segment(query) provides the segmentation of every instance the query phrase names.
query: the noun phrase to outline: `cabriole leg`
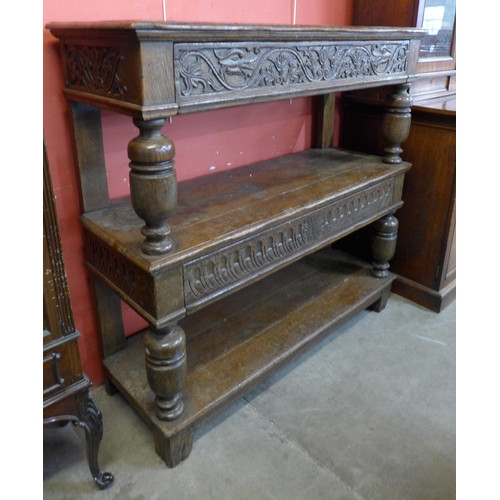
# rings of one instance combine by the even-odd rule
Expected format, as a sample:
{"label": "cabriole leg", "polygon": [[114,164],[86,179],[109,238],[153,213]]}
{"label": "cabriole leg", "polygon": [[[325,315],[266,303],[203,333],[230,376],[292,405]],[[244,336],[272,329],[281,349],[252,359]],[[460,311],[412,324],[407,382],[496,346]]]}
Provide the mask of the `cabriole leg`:
{"label": "cabriole leg", "polygon": [[85,431],[87,446],[87,457],[90,470],[93,477],[98,487],[102,490],[108,487],[114,481],[114,477],[111,473],[101,471],[98,464],[98,452],[103,433],[102,415],[96,406],[91,395],[89,392],[84,396],[82,413],[79,421],[73,421],[74,425],[82,427]]}

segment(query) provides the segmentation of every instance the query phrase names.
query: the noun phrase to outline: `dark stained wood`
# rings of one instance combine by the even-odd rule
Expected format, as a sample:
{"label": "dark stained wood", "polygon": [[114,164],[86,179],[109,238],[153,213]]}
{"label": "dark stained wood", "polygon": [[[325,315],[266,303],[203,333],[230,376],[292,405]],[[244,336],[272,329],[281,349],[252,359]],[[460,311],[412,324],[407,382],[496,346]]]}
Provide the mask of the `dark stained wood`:
{"label": "dark stained wood", "polygon": [[380,278],[388,276],[389,262],[393,257],[395,253],[399,223],[397,219],[392,215],[388,215],[375,221],[372,225],[372,230],[373,234],[372,238],[371,251],[373,259],[373,265],[372,274],[376,277]]}
{"label": "dark stained wood", "polygon": [[[101,110],[93,106],[77,102],[69,102],[70,127],[72,132],[72,143],[79,186],[80,203],[83,213],[109,206],[110,202],[104,153],[101,119]],[[99,323],[101,350],[103,358],[124,347],[125,337],[122,321],[120,298],[100,281],[93,278],[93,288],[97,314]],[[115,392],[113,387],[107,382],[107,391],[111,394]]]}
{"label": "dark stained wood", "polygon": [[[145,224],[142,230],[146,237],[141,250],[148,255],[166,254],[173,249],[168,218],[176,209],[176,183],[173,165],[174,149],[172,142],[161,134],[160,128],[166,116],[176,114],[279,99],[374,87],[388,82],[406,84],[414,79],[419,42],[424,32],[418,29],[375,28],[371,29],[322,27],[191,25],[170,23],[126,22],[95,23],[52,23],[48,25],[53,35],[59,38],[66,81],[65,93],[69,100],[133,115],[142,134],[129,144],[132,207]],[[101,179],[106,175],[99,158],[97,167],[91,152],[102,150],[99,128],[95,123],[96,117],[84,117],[74,105],[73,122],[74,133],[83,135],[83,140],[75,139],[81,179],[90,179],[81,173],[89,167],[96,168]],[[391,142],[390,147],[396,152],[398,143],[389,130],[397,130],[393,119],[385,133]],[[95,127],[94,144],[88,142],[87,135]],[[81,199],[86,200],[93,195],[84,192]],[[88,150],[86,154],[79,145],[84,142]],[[323,126],[321,134],[329,130]],[[82,189],[93,188],[82,184]]]}
{"label": "dark stained wood", "polygon": [[[444,254],[450,229],[451,218],[455,203],[456,149],[456,113],[437,114],[432,111],[429,113],[423,105],[415,107],[411,139],[406,142],[404,150],[415,166],[404,193],[407,209],[398,214],[405,219],[406,227],[402,229],[402,234],[407,246],[402,248],[394,264],[404,276],[419,282],[430,288],[441,287],[443,283],[443,268]],[[414,249],[419,249],[418,256]],[[413,252],[408,248],[413,247]]]}
{"label": "dark stained wood", "polygon": [[95,278],[93,279],[95,298],[95,305],[98,317],[101,333],[101,353],[104,358],[114,353],[123,348],[126,344],[125,336],[121,312],[121,307],[120,298],[107,287],[101,281]]}
{"label": "dark stained wood", "polygon": [[[413,167],[406,176],[403,194],[404,205],[397,213],[402,227],[399,232],[397,251],[391,263],[391,270],[399,275],[392,290],[418,303],[438,312],[451,302],[455,296],[456,280],[455,237],[456,134],[456,110],[455,99],[433,99],[412,107],[412,125],[409,137],[405,143],[403,157],[412,163]],[[370,132],[381,124],[383,110],[378,106],[358,101],[354,98],[344,98],[346,109],[342,142],[343,146],[373,154],[383,151],[383,143]]]}
{"label": "dark stained wood", "polygon": [[110,202],[108,188],[104,155],[100,109],[93,106],[72,102],[69,107],[70,119],[70,125],[72,129],[73,149],[78,176],[81,208],[85,212],[108,206]]}
{"label": "dark stained wood", "polygon": [[[73,107],[73,126],[81,184],[84,212],[80,220],[84,228],[87,265],[95,279],[105,368],[110,386],[120,390],[154,431],[155,450],[171,468],[189,456],[195,429],[343,321],[365,307],[381,312],[386,303],[394,276],[386,270],[395,248],[397,224],[393,214],[400,206],[404,176],[410,166],[398,156],[410,122],[408,86],[414,79],[422,30],[403,28],[352,28],[130,22],[52,23],[47,27],[59,38],[66,81],[64,92]],[[166,117],[178,114],[299,96],[317,96],[316,149],[177,184],[174,165],[175,150],[172,141],[160,132]],[[368,88],[393,84],[384,131],[388,148],[386,159],[332,148],[335,92]],[[97,107],[132,116],[141,133],[130,141],[131,197],[107,202],[103,185],[95,186],[90,180],[106,176]],[[374,224],[373,267],[329,250],[319,254],[315,252],[350,233]],[[122,325],[113,323],[121,297],[150,324],[146,333],[124,341]]]}
{"label": "dark stained wood", "polygon": [[148,384],[155,394],[155,405],[157,418],[169,421],[177,419],[184,412],[184,403],[182,399],[182,392],[186,379],[187,370],[186,351],[186,338],[183,330],[178,324],[171,324],[161,329],[150,327],[144,338],[144,347]]}
{"label": "dark stained wood", "polygon": [[335,108],[336,94],[332,92],[331,94],[321,95],[317,97],[317,119],[316,142],[316,147],[322,149],[333,148],[335,116]]}
{"label": "dark stained wood", "polygon": [[172,141],[161,134],[161,129],[165,123],[166,119],[146,120],[134,119],[134,124],[140,129],[140,135],[129,142],[128,149],[131,170],[130,175],[130,191],[134,210],[139,217],[146,222],[140,232],[147,237],[140,250],[149,255],[159,255],[170,252],[174,246],[170,236],[170,227],[166,220],[175,211],[177,204],[177,188],[176,173],[173,167],[174,163],[175,148]]}
{"label": "dark stained wood", "polygon": [[[171,422],[163,422],[157,419],[153,396],[147,383],[142,354],[143,335],[128,338],[128,348],[105,360],[105,367],[112,381],[154,430],[156,445],[168,466],[173,467],[181,461],[196,429],[256,385],[359,311],[387,297],[394,274],[384,279],[373,279],[370,275],[370,267],[363,263],[344,254],[327,249],[278,272],[253,286],[250,297],[247,289],[212,305],[181,322],[183,328],[192,333],[187,346],[189,357],[188,374],[183,397],[186,410],[178,419]],[[205,313],[216,320],[205,326],[202,318]],[[226,311],[243,302],[246,306],[238,308],[228,317]]]}
{"label": "dark stained wood", "polygon": [[358,26],[384,26],[388,25],[388,19],[390,19],[390,26],[398,26],[402,27],[411,26],[417,26],[418,17],[420,2],[413,0],[399,0],[395,1],[381,0],[355,0],[353,4],[353,25]]}
{"label": "dark stained wood", "polygon": [[[418,80],[412,85],[412,94],[415,101],[448,96],[456,93],[456,20],[454,20],[451,49],[448,55],[439,54],[435,56],[428,52],[420,53],[417,65]],[[353,0],[353,24],[357,26],[381,26],[422,27],[426,0]],[[427,5],[438,5],[432,2]],[[439,4],[444,6],[444,1]]]}
{"label": "dark stained wood", "polygon": [[[412,58],[424,33],[421,29],[325,27],[309,26],[187,24],[163,22],[50,23],[46,27],[60,40],[63,65],[67,82],[65,93],[69,100],[82,102],[117,111],[146,120],[180,113],[308,95],[326,94],[339,88],[343,90],[376,86],[385,81],[402,84],[414,75],[416,59]],[[278,68],[275,57],[292,55],[293,68]],[[401,43],[410,54],[407,65],[399,64]],[[381,41],[392,54],[392,58],[381,58],[377,51]],[[363,72],[354,66],[361,57],[370,57],[372,64],[363,66]],[[86,69],[89,60],[93,63],[92,72]],[[99,74],[104,61],[105,73]],[[369,67],[376,68],[370,74]],[[137,75],[144,76],[139,82]]]}
{"label": "dark stained wood", "polygon": [[400,155],[403,151],[400,146],[407,138],[410,131],[411,119],[411,107],[412,99],[409,93],[410,84],[396,86],[395,91],[388,96],[385,104],[387,109],[382,122],[382,135],[386,145],[384,149],[385,154],[383,160],[385,163],[394,164],[402,162]]}
{"label": "dark stained wood", "polygon": [[100,490],[106,488],[114,481],[113,474],[101,471],[98,465],[98,450],[102,435],[102,416],[95,405],[89,392],[91,383],[83,373],[77,343],[80,334],[75,328],[68,287],[51,178],[44,143],[43,160],[43,325],[43,425],[49,426],[70,421],[85,430],[87,445],[87,455],[91,473]]}
{"label": "dark stained wood", "polygon": [[[337,149],[318,150],[314,149],[256,163],[248,166],[179,183],[177,211],[169,219],[176,246],[167,256],[144,256],[140,249],[142,239],[140,234],[141,220],[134,214],[129,197],[118,200],[108,208],[87,213],[81,219],[83,226],[113,247],[118,243],[127,247],[130,258],[139,268],[150,271],[182,263],[227,246],[229,240],[243,239],[251,234],[290,220],[290,211],[296,212],[303,210],[308,212],[328,203],[343,199],[347,193],[353,194],[404,174],[411,166],[407,163],[396,165],[385,165],[379,156],[370,156]],[[393,201],[397,203],[397,192]]]}
{"label": "dark stained wood", "polygon": [[[91,271],[115,290],[140,314],[160,327],[171,321],[171,312],[180,311],[181,304],[176,304],[171,294],[165,295],[164,318],[154,312],[161,298],[159,293],[151,294],[141,286],[150,274],[153,281],[159,281],[175,266],[183,266],[185,287],[174,294],[183,294],[186,310],[193,311],[215,299],[242,287],[363,226],[397,209],[400,205],[401,194],[398,181],[411,166],[407,163],[386,166],[377,156],[360,155],[336,149],[308,151],[262,162],[235,170],[212,175],[179,184],[179,207],[170,222],[175,239],[175,249],[168,255],[144,257],[141,251],[140,221],[131,209],[129,200],[124,200],[106,209],[85,214],[82,221],[93,243],[90,248],[101,248],[104,242],[110,253],[104,261],[97,250],[87,255]],[[251,257],[252,247],[254,260],[260,258],[260,262],[251,262],[251,272],[236,269],[237,279],[224,278],[225,283],[213,287],[213,293],[203,291],[198,297],[191,293],[188,283],[189,272],[197,273],[204,262],[209,268],[216,259],[222,260],[229,250],[234,256],[222,272],[231,273],[237,255]],[[127,248],[127,260],[134,259],[138,266],[131,266],[113,248]],[[266,261],[254,254],[261,252],[262,241],[269,254]],[[273,252],[272,237],[279,239],[281,253]],[[118,268],[108,266],[107,261],[121,259]],[[293,239],[293,245],[286,249],[284,237]],[[123,276],[136,276],[132,285]],[[174,286],[172,278],[167,280],[169,290]],[[127,224],[119,223],[125,219]]]}
{"label": "dark stained wood", "polygon": [[[455,183],[455,163],[456,45],[455,41],[456,33],[456,19],[453,28],[451,51],[445,56],[433,57],[428,53],[420,53],[416,66],[417,78],[411,86],[413,122],[409,138],[406,142],[403,158],[414,165],[406,179],[404,197],[405,205],[398,215],[401,221],[401,231],[396,255],[390,266],[399,275],[392,290],[418,303],[438,312],[454,300],[456,292]],[[384,100],[380,87],[351,93],[342,97],[346,107],[345,122],[341,127],[343,138],[339,143],[345,147],[375,154],[382,154],[384,146],[373,131],[381,128],[381,108],[376,106]],[[425,0],[357,0],[354,4],[354,24],[362,26],[392,25],[417,27],[422,26]],[[351,248],[359,245],[353,242]]]}

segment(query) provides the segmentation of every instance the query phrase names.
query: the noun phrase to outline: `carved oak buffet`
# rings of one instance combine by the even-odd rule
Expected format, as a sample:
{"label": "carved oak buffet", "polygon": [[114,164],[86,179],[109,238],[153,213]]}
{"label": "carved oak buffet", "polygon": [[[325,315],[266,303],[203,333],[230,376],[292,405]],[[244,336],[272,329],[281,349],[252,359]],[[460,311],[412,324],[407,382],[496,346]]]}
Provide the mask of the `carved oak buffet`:
{"label": "carved oak buffet", "polygon": [[[409,84],[413,78],[422,30],[415,29],[179,24],[152,22],[108,22],[100,23],[50,23],[47,28],[59,39],[66,82],[64,92],[69,102],[75,154],[79,175],[88,268],[93,276],[108,391],[120,390],[153,430],[157,454],[172,468],[190,454],[194,430],[344,320],[366,307],[380,311],[385,306],[394,276],[387,270],[396,245],[397,221],[393,214],[400,206],[404,175],[410,166],[398,157],[410,123]],[[172,141],[160,133],[167,117],[177,114],[307,95],[318,95],[318,148],[177,184]],[[332,149],[333,92],[397,84],[389,99],[383,131],[387,144],[385,158]],[[124,199],[110,200],[107,186],[100,116],[100,107],[131,116],[140,133],[128,143],[131,195]],[[368,224],[373,224],[372,265],[327,248],[334,241]],[[120,297],[148,321],[149,330],[125,339],[120,311]]]}

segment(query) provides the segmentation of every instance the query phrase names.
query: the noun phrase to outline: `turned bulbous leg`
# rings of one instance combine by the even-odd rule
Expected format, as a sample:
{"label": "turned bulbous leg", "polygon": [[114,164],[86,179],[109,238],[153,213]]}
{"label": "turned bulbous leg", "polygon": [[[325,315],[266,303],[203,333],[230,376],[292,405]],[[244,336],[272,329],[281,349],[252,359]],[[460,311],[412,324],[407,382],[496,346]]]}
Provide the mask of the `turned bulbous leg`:
{"label": "turned bulbous leg", "polygon": [[128,146],[128,154],[130,161],[130,187],[132,204],[136,213],[146,224],[141,230],[146,239],[141,248],[143,252],[149,255],[160,255],[169,252],[173,247],[173,242],[170,236],[170,227],[167,221],[168,217],[175,211],[177,204],[177,183],[174,165],[175,148],[171,140],[161,134],[161,128],[165,123],[165,119],[145,120],[134,119],[134,124],[140,129],[140,135],[132,140]]}
{"label": "turned bulbous leg", "polygon": [[390,266],[388,261],[394,256],[397,242],[397,233],[399,224],[397,219],[392,215],[388,215],[374,222],[372,226],[373,231],[371,252],[372,252],[373,263],[372,275],[378,278],[386,278],[389,274],[388,270]]}
{"label": "turned bulbous leg", "polygon": [[186,354],[186,341],[184,331],[177,325],[170,325],[160,330],[151,327],[146,334],[144,342],[147,378],[151,388],[156,395],[156,414],[159,419],[169,421],[174,420],[182,414],[184,407],[182,399],[182,391],[186,378],[187,369]]}
{"label": "turned bulbous leg", "polygon": [[407,139],[410,131],[411,119],[411,109],[412,99],[409,93],[410,84],[403,84],[395,87],[394,92],[387,97],[386,104],[386,113],[383,120],[382,127],[382,133],[387,146],[383,150],[387,153],[383,158],[383,163],[394,164],[401,163],[402,160],[400,156],[402,152],[401,143]]}

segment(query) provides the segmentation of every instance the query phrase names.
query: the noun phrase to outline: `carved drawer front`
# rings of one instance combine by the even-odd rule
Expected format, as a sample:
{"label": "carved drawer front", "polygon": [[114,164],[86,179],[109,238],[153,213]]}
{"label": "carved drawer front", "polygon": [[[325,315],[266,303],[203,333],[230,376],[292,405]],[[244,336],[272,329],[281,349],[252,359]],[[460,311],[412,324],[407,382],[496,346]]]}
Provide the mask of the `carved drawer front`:
{"label": "carved drawer front", "polygon": [[337,82],[366,79],[379,80],[390,75],[404,75],[408,72],[409,40],[390,41],[383,42],[378,41],[338,42],[258,42],[236,43],[232,42],[204,43],[176,43],[174,49],[174,55],[177,102],[181,104],[193,103],[218,94],[239,94],[239,96],[272,93],[281,93],[307,86],[309,89],[330,87]]}
{"label": "carved drawer front", "polygon": [[43,358],[43,395],[45,399],[63,390],[75,381],[75,374],[72,368],[72,363],[71,356],[72,350],[77,348],[75,340],[69,343],[58,344],[52,347],[48,346],[44,351]]}
{"label": "carved drawer front", "polygon": [[188,310],[192,310],[209,301],[239,287],[253,279],[267,274],[281,265],[291,262],[329,242],[349,230],[371,220],[387,211],[393,202],[394,190],[394,177],[361,191],[267,230],[245,240],[229,246],[184,265],[184,286],[185,302]]}

